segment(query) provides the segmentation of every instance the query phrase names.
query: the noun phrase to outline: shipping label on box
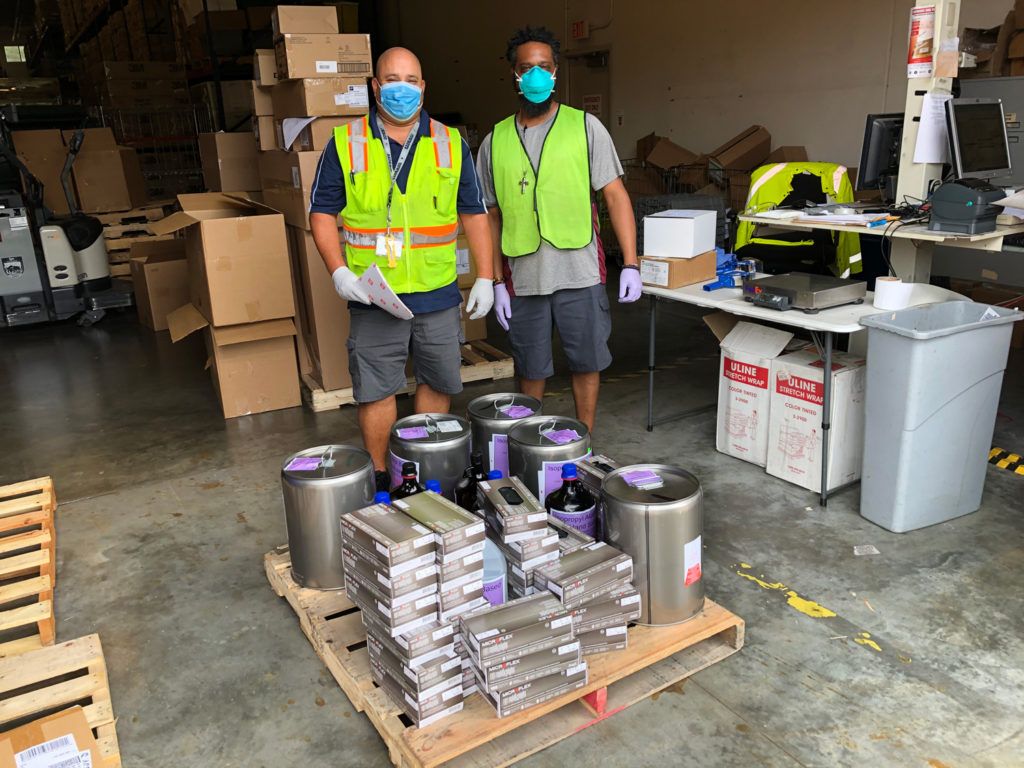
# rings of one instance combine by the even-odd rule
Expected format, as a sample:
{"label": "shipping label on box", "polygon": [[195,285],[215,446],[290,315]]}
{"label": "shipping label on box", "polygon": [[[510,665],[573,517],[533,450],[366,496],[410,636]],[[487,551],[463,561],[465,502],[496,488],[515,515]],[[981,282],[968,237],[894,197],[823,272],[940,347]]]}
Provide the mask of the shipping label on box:
{"label": "shipping label on box", "polygon": [[765,466],[768,446],[769,416],[773,403],[769,389],[772,360],[781,353],[794,334],[746,322],[738,322],[720,343],[722,351],[719,384],[716,447],[722,453],[746,460],[759,466]]}
{"label": "shipping label on box", "polygon": [[644,217],[644,255],[654,257],[691,258],[715,249],[716,223],[717,215],[715,211],[695,210],[666,210]]}
{"label": "shipping label on box", "polygon": [[367,113],[370,103],[370,92],[365,77],[354,78],[332,77],[314,77],[280,83],[272,89],[273,116],[279,120],[295,117],[326,116],[361,116]]}
{"label": "shipping label on box", "polygon": [[[824,365],[815,349],[807,349],[779,357],[773,362],[770,380],[772,402],[769,416],[767,472],[818,493],[821,489],[822,442],[828,437],[822,431]],[[833,358],[830,427],[831,439],[829,455],[828,480],[830,490],[860,479],[864,425],[865,360],[838,353]]]}

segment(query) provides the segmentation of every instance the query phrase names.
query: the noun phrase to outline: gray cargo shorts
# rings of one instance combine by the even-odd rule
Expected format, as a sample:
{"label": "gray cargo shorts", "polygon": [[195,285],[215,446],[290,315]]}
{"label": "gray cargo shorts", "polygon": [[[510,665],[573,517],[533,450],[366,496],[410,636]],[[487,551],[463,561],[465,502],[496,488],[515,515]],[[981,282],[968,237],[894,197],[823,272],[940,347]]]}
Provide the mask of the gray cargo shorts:
{"label": "gray cargo shorts", "polygon": [[425,384],[439,393],[454,394],[462,391],[460,347],[464,339],[461,326],[460,305],[446,309],[417,315],[410,320],[399,319],[381,310],[369,309],[351,309],[351,327],[346,345],[349,358],[349,369],[353,384],[353,396],[357,403],[373,402],[393,395],[405,387],[407,358],[412,354],[414,375],[417,383]]}
{"label": "gray cargo shorts", "polygon": [[607,344],[611,330],[609,303],[604,285],[598,284],[585,288],[560,290],[548,295],[511,297],[511,316],[509,322],[509,338],[517,374],[528,379],[543,379],[554,375],[552,353],[552,332],[556,327],[572,372],[595,372],[603,370],[611,364],[612,358]]}

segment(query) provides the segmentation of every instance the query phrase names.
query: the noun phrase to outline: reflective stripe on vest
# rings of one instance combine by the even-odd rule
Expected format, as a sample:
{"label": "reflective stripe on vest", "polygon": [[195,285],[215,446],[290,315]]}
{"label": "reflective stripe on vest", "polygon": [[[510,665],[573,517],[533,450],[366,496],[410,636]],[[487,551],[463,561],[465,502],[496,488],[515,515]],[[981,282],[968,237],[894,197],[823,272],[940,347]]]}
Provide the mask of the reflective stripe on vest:
{"label": "reflective stripe on vest", "polygon": [[368,165],[368,146],[370,134],[368,116],[349,123],[348,141],[347,141],[350,164],[353,173],[366,172]]}
{"label": "reflective stripe on vest", "polygon": [[754,182],[748,193],[748,200],[753,199],[760,187],[770,179],[784,169],[786,165],[785,163],[780,163],[774,165]]}
{"label": "reflective stripe on vest", "polygon": [[452,168],[452,150],[447,127],[431,118],[430,123],[431,137],[434,143],[435,161],[438,168]]}
{"label": "reflective stripe on vest", "polygon": [[[410,240],[409,247],[415,248],[451,244],[456,241],[458,226],[456,222],[450,227],[434,227],[410,228]],[[343,225],[346,243],[357,248],[375,248],[377,236],[386,234],[387,228],[355,230]],[[404,245],[405,238],[403,229],[392,233],[393,237]],[[430,230],[444,230],[435,233]]]}

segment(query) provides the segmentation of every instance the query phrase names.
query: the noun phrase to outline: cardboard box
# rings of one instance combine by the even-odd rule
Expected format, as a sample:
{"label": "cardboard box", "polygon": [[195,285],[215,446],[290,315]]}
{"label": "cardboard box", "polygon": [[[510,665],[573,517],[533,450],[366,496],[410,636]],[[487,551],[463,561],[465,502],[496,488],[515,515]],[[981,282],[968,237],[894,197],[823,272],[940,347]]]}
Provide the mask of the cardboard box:
{"label": "cardboard box", "polygon": [[303,335],[307,341],[313,367],[312,376],[324,390],[340,389],[351,386],[346,343],[349,331],[350,319],[346,301],[337,296],[332,279],[315,245],[311,233],[294,227],[288,227],[288,234],[294,258],[298,261],[301,289],[304,296],[304,312],[299,318]]}
{"label": "cardboard box", "polygon": [[274,320],[222,327],[212,326],[194,305],[186,304],[168,315],[168,327],[173,343],[201,329],[204,333],[212,375],[225,418],[231,418],[301,405],[294,341],[294,325],[290,319]]}
{"label": "cardboard box", "polygon": [[[461,232],[457,237],[456,246],[456,269],[458,277],[458,288],[472,288],[478,275],[477,266],[475,261],[472,257],[469,247],[468,240]],[[486,335],[486,329],[484,332],[479,338],[484,338]]]}
{"label": "cardboard box", "polygon": [[[80,151],[113,150],[118,148],[113,132],[109,127],[80,129],[83,135],[83,142]],[[77,130],[61,130],[61,139],[65,145],[70,145],[71,141]]]}
{"label": "cardboard box", "polygon": [[715,211],[697,210],[666,210],[644,217],[644,256],[676,258],[689,258],[714,250],[715,244],[717,215]]}
{"label": "cardboard box", "polygon": [[716,275],[717,259],[717,252],[712,250],[691,258],[657,258],[646,256],[641,257],[640,270],[643,284],[671,290],[688,285],[705,282],[714,279]]}
{"label": "cardboard box", "polygon": [[478,668],[519,658],[525,655],[557,646],[572,638],[572,627],[571,616],[549,592],[497,605],[460,619],[460,631],[470,657]]}
{"label": "cardboard box", "polygon": [[57,215],[68,215],[69,209],[60,179],[67,153],[60,130],[54,129],[44,130],[21,130],[12,132],[15,151],[18,157],[40,181],[43,185],[43,201],[45,206],[49,208]]}
{"label": "cardboard box", "polygon": [[415,666],[408,665],[402,657],[393,651],[389,642],[378,633],[367,632],[367,647],[370,658],[396,677],[414,698],[426,698],[455,685],[454,678],[458,677],[461,686],[462,667],[461,658],[453,652],[450,656],[441,655],[425,663]]}
{"label": "cardboard box", "polygon": [[251,133],[221,133],[204,133],[199,135],[199,146],[203,170],[204,180],[208,190],[212,192],[241,192],[261,189],[257,161],[258,155],[256,143]]}
{"label": "cardboard box", "polygon": [[373,616],[363,615],[363,622],[369,632],[377,630],[377,636],[392,644],[392,648],[400,648],[402,658],[411,666],[415,666],[417,659],[427,660],[447,651],[448,647],[454,650],[454,640],[455,628],[453,624],[430,623],[412,632],[403,634],[393,638],[389,637],[386,632],[382,634],[380,630],[385,629],[384,625]]}
{"label": "cardboard box", "polygon": [[[807,349],[780,356],[771,366],[771,407],[769,418],[767,472],[818,493],[821,489],[821,464],[823,396],[823,363],[815,349]],[[830,428],[831,437],[827,481],[829,490],[845,485],[860,478],[864,435],[864,395],[866,375],[865,360],[840,353],[833,356]]]}
{"label": "cardboard box", "polygon": [[436,563],[431,563],[402,574],[392,575],[387,567],[376,557],[351,540],[347,538],[343,543],[343,562],[346,573],[367,582],[377,584],[392,604],[401,604],[402,600],[412,600],[438,591],[438,571]]}
{"label": "cardboard box", "polygon": [[[104,765],[100,750],[81,706],[76,706],[35,720],[0,735],[0,766],[12,768],[16,765],[28,765],[24,756],[16,763],[16,756],[35,747],[52,742],[66,736],[71,736],[73,744],[66,744],[67,752],[66,759],[77,759],[81,753],[85,752],[93,767]],[[52,744],[52,750],[45,753],[55,757],[61,744]],[[54,765],[57,763],[47,761],[45,765]],[[42,765],[33,760],[31,765]]]}
{"label": "cardboard box", "polygon": [[763,126],[753,125],[724,143],[709,155],[709,170],[712,179],[721,183],[723,178],[722,171],[726,169],[745,171],[752,171],[764,163],[770,153],[771,135]]}
{"label": "cardboard box", "polygon": [[534,584],[539,588],[545,588],[559,598],[565,606],[570,608],[584,603],[598,595],[606,593],[620,583],[627,584],[631,581],[633,572],[632,557],[603,542],[593,542],[557,560],[534,570]]}
{"label": "cardboard box", "polygon": [[438,562],[445,563],[483,549],[485,536],[485,525],[481,519],[440,495],[431,491],[427,491],[393,501],[391,504],[434,534]]}
{"label": "cardboard box", "polygon": [[806,148],[802,146],[781,146],[773,150],[765,160],[763,164],[770,164],[790,162],[807,162],[808,158]]}
{"label": "cardboard box", "polygon": [[183,210],[149,225],[155,234],[167,234],[184,229],[189,266],[190,299],[193,305],[215,326],[219,327],[292,317],[295,311],[284,222],[280,214],[267,206],[241,196],[216,193],[178,195],[178,200]]}
{"label": "cardboard box", "polygon": [[769,414],[772,404],[769,388],[772,360],[782,353],[793,337],[793,333],[738,320],[732,315],[719,313],[703,318],[718,339],[722,350],[719,381],[716,447],[718,451],[764,467],[767,455]]}
{"label": "cardboard box", "polygon": [[310,229],[308,213],[311,193],[317,166],[321,156],[321,152],[289,152],[273,150],[258,154],[259,189],[262,189],[265,203],[283,214],[285,222],[290,226],[306,230]]}
{"label": "cardboard box", "polygon": [[653,144],[644,159],[647,163],[659,169],[666,170],[679,166],[695,164],[700,156],[688,150],[663,137],[654,137],[657,139]]}
{"label": "cardboard box", "polygon": [[462,289],[460,292],[462,297],[461,312],[461,322],[464,339],[464,342],[467,342],[486,338],[487,333],[486,322],[486,316],[478,319],[470,319],[470,315],[466,311],[466,306],[469,299],[470,289]]}
{"label": "cardboard box", "polygon": [[579,663],[582,659],[579,639],[572,638],[554,647],[526,655],[510,661],[487,665],[482,668],[480,677],[485,689],[489,693],[516,688],[536,679],[558,673]]}
{"label": "cardboard box", "polygon": [[277,149],[276,134],[274,128],[274,120],[272,116],[255,116],[253,120],[253,132],[257,149],[262,152],[269,151]]}
{"label": "cardboard box", "polygon": [[463,709],[463,692],[460,675],[458,684],[433,695],[419,700],[409,696],[400,679],[381,665],[371,660],[370,664],[371,676],[385,690],[395,703],[418,728],[424,728]]}
{"label": "cardboard box", "polygon": [[549,515],[548,520],[548,524],[549,528],[554,530],[559,536],[559,549],[562,557],[573,552],[582,547],[594,542],[593,538],[578,530]]}
{"label": "cardboard box", "polygon": [[272,87],[262,86],[256,81],[252,81],[251,92],[252,112],[254,116],[273,116]]}
{"label": "cardboard box", "polygon": [[335,128],[349,123],[354,118],[348,116],[344,117],[290,118],[275,121],[276,144],[278,149],[297,151],[315,151],[320,152],[333,141]]}
{"label": "cardboard box", "polygon": [[439,617],[442,622],[453,621],[480,608],[490,605],[489,601],[484,596],[483,585],[482,578],[463,585],[445,590],[438,593],[439,605]]}
{"label": "cardboard box", "polygon": [[166,240],[138,240],[133,243],[130,250],[130,265],[136,304],[140,323],[155,331],[167,329],[167,314],[189,302],[188,266],[184,239]]}
{"label": "cardboard box", "polygon": [[89,150],[85,144],[76,159],[71,171],[81,211],[88,213],[130,210],[143,205],[147,202],[146,188],[135,149],[127,147],[115,147],[111,149]]}
{"label": "cardboard box", "polygon": [[290,117],[327,116],[363,116],[370,107],[370,91],[365,77],[315,77],[278,83],[272,90],[273,115],[279,120]]}
{"label": "cardboard box", "polygon": [[535,538],[544,538],[547,534],[547,512],[522,481],[515,476],[487,481],[481,481],[478,485],[478,495],[486,520],[499,535],[504,543],[509,544]]}
{"label": "cardboard box", "polygon": [[308,78],[373,76],[373,69],[369,35],[353,34],[285,34],[275,42],[275,51],[277,71],[279,80]]}
{"label": "cardboard box", "polygon": [[345,581],[346,587],[346,596],[362,610],[370,613],[387,626],[387,633],[392,637],[416,630],[438,619],[438,598],[436,592],[398,607],[388,607],[382,594],[371,585],[361,580],[352,578],[346,573]]}
{"label": "cardboard box", "polygon": [[337,10],[331,6],[300,6],[282,5],[276,7],[271,14],[271,27],[275,39],[283,34],[296,33],[300,34],[311,33],[339,33]]}
{"label": "cardboard box", "polygon": [[267,49],[256,49],[254,53],[254,82],[263,87],[268,87],[276,85],[278,81],[278,77],[276,61],[276,55],[274,49],[271,48]]}

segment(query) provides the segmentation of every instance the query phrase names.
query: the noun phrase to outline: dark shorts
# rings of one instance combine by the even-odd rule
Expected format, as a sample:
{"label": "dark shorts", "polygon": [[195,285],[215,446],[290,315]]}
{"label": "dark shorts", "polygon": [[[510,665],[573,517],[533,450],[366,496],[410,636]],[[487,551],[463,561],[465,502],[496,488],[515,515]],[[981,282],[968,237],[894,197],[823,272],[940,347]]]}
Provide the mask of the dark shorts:
{"label": "dark shorts", "polygon": [[607,344],[611,330],[609,303],[604,285],[600,284],[585,288],[561,290],[549,295],[539,296],[511,296],[511,316],[509,322],[509,337],[517,374],[528,379],[543,379],[554,375],[552,352],[552,331],[556,328],[572,372],[597,372],[609,367],[612,359]]}
{"label": "dark shorts", "polygon": [[447,309],[415,315],[412,320],[402,320],[380,310],[351,308],[351,326],[347,345],[354,400],[359,403],[373,402],[393,395],[405,387],[407,359],[411,353],[415,380],[441,393],[454,394],[462,391],[460,346],[463,342],[459,305]]}

